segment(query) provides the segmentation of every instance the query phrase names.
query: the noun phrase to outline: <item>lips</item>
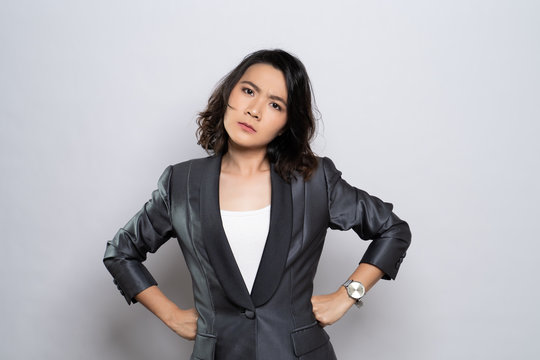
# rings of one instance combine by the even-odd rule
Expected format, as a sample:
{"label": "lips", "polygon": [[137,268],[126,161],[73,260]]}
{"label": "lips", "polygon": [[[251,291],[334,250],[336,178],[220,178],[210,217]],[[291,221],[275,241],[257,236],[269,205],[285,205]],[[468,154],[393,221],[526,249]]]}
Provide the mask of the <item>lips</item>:
{"label": "lips", "polygon": [[255,133],[256,131],[252,126],[244,122],[238,122],[239,126],[244,130],[251,133]]}

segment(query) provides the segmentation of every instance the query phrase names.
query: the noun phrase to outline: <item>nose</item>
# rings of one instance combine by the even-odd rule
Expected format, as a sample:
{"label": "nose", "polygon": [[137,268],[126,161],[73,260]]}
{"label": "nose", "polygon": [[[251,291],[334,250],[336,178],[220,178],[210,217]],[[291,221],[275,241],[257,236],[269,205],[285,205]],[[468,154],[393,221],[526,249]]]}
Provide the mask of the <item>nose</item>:
{"label": "nose", "polygon": [[253,99],[246,110],[247,114],[251,116],[253,118],[257,120],[260,120],[261,115],[260,106],[262,106],[259,100],[260,99]]}
{"label": "nose", "polygon": [[247,113],[252,117],[258,120],[259,119],[259,115],[257,110],[251,109],[253,110],[248,110]]}

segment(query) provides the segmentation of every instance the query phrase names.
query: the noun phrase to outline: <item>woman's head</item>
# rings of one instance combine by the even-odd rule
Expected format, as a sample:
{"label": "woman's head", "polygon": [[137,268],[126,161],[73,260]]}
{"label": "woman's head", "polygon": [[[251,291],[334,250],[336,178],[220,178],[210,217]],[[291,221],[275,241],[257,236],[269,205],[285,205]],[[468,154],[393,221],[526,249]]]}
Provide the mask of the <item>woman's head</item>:
{"label": "woman's head", "polygon": [[228,139],[228,152],[233,148],[240,150],[246,149],[262,151],[266,154],[268,145],[278,136],[282,134],[287,123],[287,90],[285,78],[282,72],[271,65],[262,63],[249,66],[242,76],[233,88],[228,98],[227,108],[224,115],[223,123]]}
{"label": "woman's head", "polygon": [[[250,73],[256,68],[263,68],[260,64],[268,65],[279,72],[275,72],[276,76],[283,75],[279,78],[284,80],[285,89],[272,91],[286,94],[286,99],[280,98],[287,103],[282,105],[285,109],[286,120],[282,128],[268,144],[267,149],[267,155],[270,162],[274,163],[277,171],[284,179],[289,180],[295,170],[307,179],[318,164],[310,147],[310,142],[315,132],[315,121],[313,113],[311,84],[304,66],[297,58],[286,52],[279,50],[260,50],[245,57],[242,62],[222,79],[209,99],[207,108],[199,114],[197,121],[199,126],[197,133],[199,144],[209,152],[224,153],[228,150],[229,138],[224,122],[227,111],[245,109],[237,109],[229,103],[233,89],[238,89],[240,80],[245,75],[247,70],[251,68]],[[281,104],[276,100],[276,104]]]}

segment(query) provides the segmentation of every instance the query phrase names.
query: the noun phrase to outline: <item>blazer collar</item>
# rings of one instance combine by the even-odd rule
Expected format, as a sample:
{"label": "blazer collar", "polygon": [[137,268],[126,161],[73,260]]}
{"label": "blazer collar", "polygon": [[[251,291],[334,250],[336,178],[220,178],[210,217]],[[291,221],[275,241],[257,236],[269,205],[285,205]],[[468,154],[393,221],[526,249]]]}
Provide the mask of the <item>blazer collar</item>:
{"label": "blazer collar", "polygon": [[215,155],[207,158],[206,166],[199,168],[204,173],[194,177],[201,179],[200,189],[201,193],[200,200],[201,230],[203,239],[209,259],[222,286],[229,299],[244,308],[252,310],[268,301],[276,290],[281,280],[285,267],[291,237],[292,225],[292,209],[291,186],[279,176],[271,163],[271,208],[269,232],[251,294],[249,294],[225,234],[222,223],[219,205],[219,180],[222,156]]}

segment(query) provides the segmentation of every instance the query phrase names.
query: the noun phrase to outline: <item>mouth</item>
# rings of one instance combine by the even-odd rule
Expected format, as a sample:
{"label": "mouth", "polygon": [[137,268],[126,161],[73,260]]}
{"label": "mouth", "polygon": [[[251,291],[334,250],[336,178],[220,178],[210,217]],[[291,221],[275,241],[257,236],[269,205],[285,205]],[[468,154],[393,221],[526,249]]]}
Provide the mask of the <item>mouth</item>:
{"label": "mouth", "polygon": [[238,122],[239,126],[244,130],[251,133],[256,133],[256,130],[250,125],[244,122]]}

